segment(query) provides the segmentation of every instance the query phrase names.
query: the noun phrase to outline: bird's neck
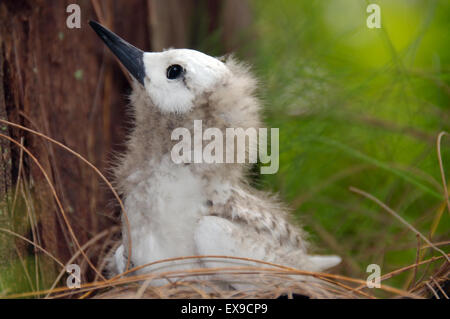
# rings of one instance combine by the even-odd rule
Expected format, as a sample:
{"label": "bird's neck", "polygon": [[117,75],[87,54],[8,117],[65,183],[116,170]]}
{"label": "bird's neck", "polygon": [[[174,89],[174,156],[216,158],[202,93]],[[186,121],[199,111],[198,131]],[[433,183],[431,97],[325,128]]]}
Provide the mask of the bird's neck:
{"label": "bird's neck", "polygon": [[[175,163],[172,153],[173,147],[180,142],[180,139],[176,140],[172,140],[172,133],[175,128],[186,128],[190,133],[192,150],[194,150],[194,140],[199,138],[192,117],[188,118],[175,114],[162,114],[155,112],[152,117],[148,118],[144,121],[141,119],[137,121],[134,130],[130,136],[127,145],[127,151],[122,157],[116,170],[116,180],[120,192],[124,194],[131,192],[135,184],[152,178],[156,174],[167,174],[170,172],[177,172],[181,169],[186,170],[201,180],[209,181],[214,180],[212,184],[205,183],[205,187],[213,187],[213,185],[226,184],[236,184],[241,181],[246,167],[242,164],[230,163],[217,163],[209,164],[203,161],[195,163],[193,154],[191,163]],[[207,143],[203,142],[202,147]],[[179,178],[182,179],[182,173]]]}

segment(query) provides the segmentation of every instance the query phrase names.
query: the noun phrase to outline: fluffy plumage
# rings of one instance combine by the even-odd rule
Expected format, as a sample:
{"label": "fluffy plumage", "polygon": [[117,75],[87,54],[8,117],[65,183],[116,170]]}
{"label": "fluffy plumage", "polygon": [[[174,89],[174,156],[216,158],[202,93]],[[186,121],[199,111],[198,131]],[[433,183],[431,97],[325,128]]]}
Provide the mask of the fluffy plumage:
{"label": "fluffy plumage", "polygon": [[[245,179],[248,167],[243,164],[174,164],[169,154],[176,141],[171,141],[171,131],[178,127],[185,127],[193,133],[193,120],[203,120],[203,127],[217,127],[225,133],[225,128],[257,128],[261,126],[259,101],[255,96],[257,82],[246,67],[230,57],[224,62],[192,50],[170,50],[159,53],[144,53],[146,76],[143,86],[134,80],[131,106],[136,124],[128,139],[126,152],[120,156],[115,172],[115,179],[118,189],[123,197],[131,228],[132,249],[131,260],[134,267],[165,258],[196,255],[227,255],[251,258],[282,264],[304,270],[319,271],[335,266],[341,259],[336,256],[308,256],[308,244],[300,227],[291,222],[286,209],[271,195],[250,188]],[[123,243],[116,252],[110,267],[116,274],[124,271],[127,254],[127,226],[123,225]],[[165,265],[165,269],[224,266],[224,262],[191,261],[190,263]],[[180,64],[186,72],[183,78],[174,81],[166,79],[166,68],[174,64]],[[141,272],[153,271],[157,268],[144,268]]]}

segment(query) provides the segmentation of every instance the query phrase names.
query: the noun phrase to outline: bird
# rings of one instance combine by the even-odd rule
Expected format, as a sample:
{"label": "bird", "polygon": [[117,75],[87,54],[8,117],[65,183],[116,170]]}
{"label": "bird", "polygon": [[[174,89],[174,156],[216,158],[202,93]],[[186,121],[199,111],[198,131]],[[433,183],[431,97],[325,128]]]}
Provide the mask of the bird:
{"label": "bird", "polygon": [[138,267],[160,260],[189,256],[232,256],[238,259],[232,261],[202,259],[160,264],[141,268],[135,272],[141,274],[163,269],[180,269],[211,268],[224,265],[228,262],[239,262],[238,258],[263,261],[309,271],[323,271],[339,264],[342,258],[335,255],[315,255],[310,253],[311,246],[307,234],[293,219],[290,209],[273,194],[253,188],[249,183],[249,163],[176,163],[170,155],[175,142],[172,138],[172,131],[177,128],[184,128],[193,133],[195,120],[201,120],[204,126],[217,128],[223,132],[227,128],[262,128],[261,112],[262,104],[257,95],[258,82],[248,65],[231,56],[216,58],[192,49],[168,49],[161,52],[143,52],[97,22],[90,20],[90,25],[130,74],[132,81],[129,107],[134,123],[125,143],[125,151],[117,156],[113,169],[114,183],[123,200],[126,216],[122,214],[122,242],[111,256],[108,267],[113,275],[124,274],[128,265]]}

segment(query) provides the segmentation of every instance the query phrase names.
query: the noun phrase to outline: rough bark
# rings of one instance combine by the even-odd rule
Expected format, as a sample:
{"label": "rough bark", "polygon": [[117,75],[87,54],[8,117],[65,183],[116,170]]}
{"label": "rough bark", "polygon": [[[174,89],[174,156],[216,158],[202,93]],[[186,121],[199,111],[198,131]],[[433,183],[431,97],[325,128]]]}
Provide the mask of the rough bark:
{"label": "rough bark", "polygon": [[[52,0],[7,0],[0,2],[0,117],[39,131],[63,143],[84,156],[103,172],[107,171],[112,152],[121,150],[128,119],[125,110],[129,85],[117,63],[86,22],[91,19],[100,21],[133,44],[145,50],[158,50],[169,47],[195,47],[195,31],[200,28],[197,19],[199,14],[208,16],[210,22],[205,33],[211,33],[225,26],[233,31],[225,33],[234,48],[237,44],[230,39],[237,26],[244,29],[248,24],[248,13],[244,13],[245,21],[238,24],[230,22],[230,5],[224,5],[222,1],[130,0],[104,1],[88,0],[70,1]],[[79,241],[83,244],[96,233],[116,222],[117,212],[110,193],[93,171],[74,156],[41,138],[15,128],[0,125],[0,132],[19,140],[24,136],[24,145],[36,156],[54,184]],[[47,183],[39,169],[25,156],[24,167],[25,177],[32,187],[42,244],[47,249],[64,262],[76,251]],[[13,188],[18,176],[19,149],[1,137],[0,142],[0,190],[2,197]],[[66,6],[75,2],[81,6],[81,29],[67,29],[66,24]],[[240,7],[235,0],[231,8]],[[220,12],[225,12],[228,18],[224,17]]]}

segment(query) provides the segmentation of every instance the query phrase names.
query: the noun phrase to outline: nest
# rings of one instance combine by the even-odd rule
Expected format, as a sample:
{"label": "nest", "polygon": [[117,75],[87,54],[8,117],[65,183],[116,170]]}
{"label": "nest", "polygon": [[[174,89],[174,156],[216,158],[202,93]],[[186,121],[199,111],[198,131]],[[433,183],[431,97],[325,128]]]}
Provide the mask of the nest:
{"label": "nest", "polygon": [[[51,180],[37,159],[21,144],[6,135],[1,136],[21,148],[21,154],[26,153],[41,169],[48,182],[68,229],[68,236],[73,238],[77,250],[67,263],[63,263],[36,242],[32,241],[9,229],[0,228],[1,232],[13,236],[34,246],[35,256],[39,251],[54,260],[61,268],[59,275],[55,277],[50,289],[14,294],[4,293],[3,297],[12,298],[34,297],[41,298],[198,298],[294,298],[298,297],[322,299],[327,298],[448,298],[450,263],[449,255],[437,246],[446,246],[450,242],[433,243],[384,204],[374,197],[353,187],[353,191],[371,200],[383,208],[417,235],[418,242],[416,262],[381,276],[380,287],[369,289],[365,278],[354,278],[333,274],[303,271],[262,261],[226,256],[198,256],[175,258],[153,262],[163,269],[165,264],[170,262],[212,258],[217,259],[250,261],[260,266],[247,267],[207,268],[173,271],[162,271],[137,274],[138,269],[151,265],[146,265],[131,269],[125,273],[109,279],[104,275],[107,256],[116,244],[119,227],[115,226],[98,233],[83,245],[80,244],[68,220]],[[80,155],[62,144],[38,132],[1,119],[1,122],[40,136],[64,149],[84,162],[94,170],[111,190],[122,208],[123,204],[112,186],[99,170]],[[84,277],[79,288],[57,287],[66,275],[66,264],[79,263],[83,274],[89,274]],[[408,271],[413,271],[414,275],[408,287],[401,289],[386,285],[382,282]],[[418,267],[431,267],[435,270],[431,276],[416,279]],[[420,252],[424,249],[431,249],[439,254],[423,261]],[[223,282],[235,282],[232,289]],[[421,247],[420,238],[427,244]]]}

